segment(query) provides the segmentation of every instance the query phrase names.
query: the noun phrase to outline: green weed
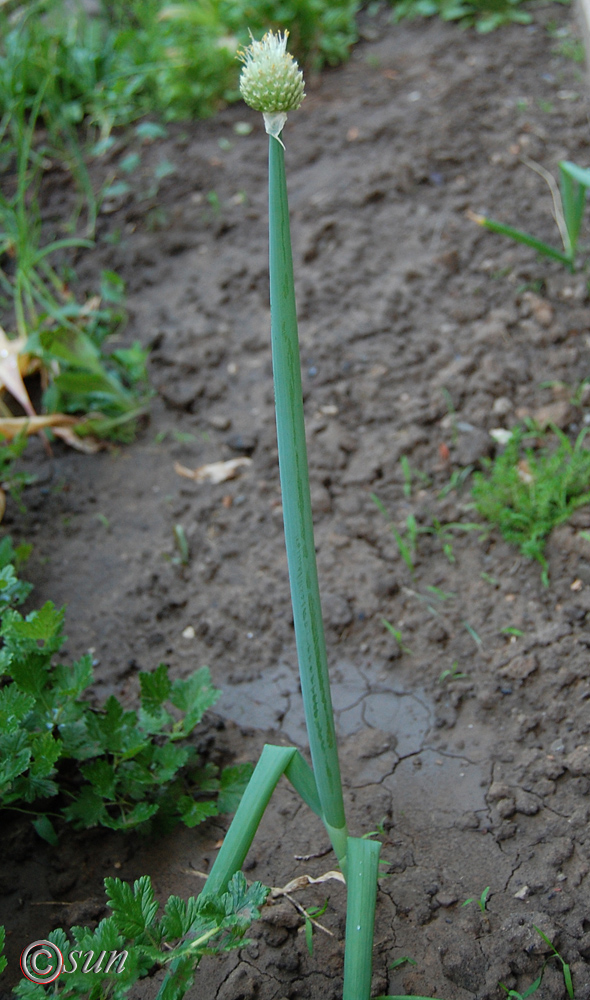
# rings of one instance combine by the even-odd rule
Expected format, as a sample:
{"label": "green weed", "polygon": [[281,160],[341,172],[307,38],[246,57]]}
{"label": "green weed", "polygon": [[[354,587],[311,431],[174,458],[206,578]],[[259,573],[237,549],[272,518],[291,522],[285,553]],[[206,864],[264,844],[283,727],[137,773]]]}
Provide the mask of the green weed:
{"label": "green weed", "polygon": [[[423,525],[419,526],[414,515],[410,513],[406,519],[405,532],[401,532],[390,522],[388,526],[396,541],[401,556],[413,576],[415,572],[415,558],[419,535],[432,535],[438,538],[441,543],[443,553],[450,563],[455,563],[455,558],[453,551],[453,538],[455,532],[467,532],[478,531],[483,538],[487,532],[484,525],[477,523],[451,522],[441,523],[437,518],[433,518],[432,525]],[[389,515],[385,506],[375,494],[371,494],[371,498],[381,512],[389,519]]]}
{"label": "green weed", "polygon": [[560,234],[563,246],[563,251],[556,248],[524,232],[504,223],[470,212],[468,214],[471,220],[491,231],[510,238],[534,249],[540,254],[561,262],[572,272],[575,270],[579,239],[586,200],[587,192],[590,187],[590,170],[582,168],[569,161],[559,161],[559,190],[552,175],[538,164],[525,158],[524,162],[543,178],[550,188],[553,203],[554,215]]}
{"label": "green weed", "polygon": [[[516,1000],[526,1000],[540,988],[548,962],[555,958],[561,963],[564,979],[564,983],[569,1000],[576,1000],[570,966],[565,961],[545,934],[537,927],[533,925],[537,932],[554,953],[543,964],[540,975],[521,993],[514,989],[510,989],[500,982],[498,985],[504,990],[508,997],[512,997]],[[391,996],[380,995],[373,1000],[436,1000],[436,998],[431,998],[405,995]],[[489,888],[488,886],[477,901],[482,913],[486,915],[486,905]],[[398,964],[412,960],[400,959]],[[464,902],[463,906],[475,900],[471,899]]]}
{"label": "green weed", "polygon": [[444,21],[460,21],[467,26],[474,25],[479,33],[487,33],[505,24],[513,22],[527,24],[532,21],[531,15],[520,8],[521,0],[390,0],[394,5],[393,18],[396,22],[405,18],[430,17],[438,15]]}
{"label": "green weed", "polygon": [[171,4],[164,0],[131,0],[127,3],[103,4],[98,16],[87,16],[82,3],[73,3],[66,10],[60,0],[36,0],[9,13],[0,11],[0,116],[23,95],[30,107],[43,80],[49,79],[41,109],[43,119],[62,127],[82,124],[98,129],[102,143],[114,127],[128,124],[146,113],[157,112],[170,121],[209,115],[225,102],[238,100],[236,47],[249,41],[246,24],[257,37],[269,28],[289,29],[294,50],[303,61],[311,61],[315,68],[344,61],[357,37],[355,18],[359,5],[358,0],[295,0],[278,4],[275,0],[222,0],[199,4]]}
{"label": "green weed", "polygon": [[442,671],[439,677],[439,683],[443,683],[446,681],[465,679],[468,675],[460,671],[458,661],[455,660],[450,668],[448,668]]}
{"label": "green weed", "polygon": [[487,886],[482,892],[479,898],[475,899],[474,897],[468,899],[463,902],[462,907],[466,906],[473,902],[477,902],[477,904],[481,912],[485,915],[487,907],[487,901],[490,889],[490,886]]}
{"label": "green weed", "polygon": [[483,648],[483,641],[476,631],[467,621],[463,621],[462,623],[465,628],[478,647],[479,648]]}
{"label": "green weed", "polygon": [[411,498],[413,481],[417,481],[424,486],[429,486],[431,482],[430,478],[424,473],[419,470],[412,470],[407,456],[403,455],[400,459],[404,480],[404,485],[403,489],[404,495],[407,499]]}
{"label": "green weed", "polygon": [[[238,872],[233,876],[225,891],[216,898],[190,897],[186,900],[170,895],[161,916],[149,876],[143,876],[132,885],[115,878],[105,878],[107,903],[113,914],[100,922],[95,930],[78,926],[71,928],[68,935],[60,928],[48,934],[48,939],[61,951],[68,976],[59,976],[52,987],[52,994],[78,1000],[106,997],[117,1000],[127,995],[135,983],[162,970],[169,972],[169,988],[159,994],[162,1000],[183,997],[193,984],[195,972],[203,956],[230,951],[246,945],[245,934],[251,923],[260,916],[260,910],[270,890],[257,881],[248,887],[244,874]],[[24,1000],[45,1000],[47,993],[44,986],[23,978],[13,993]],[[81,962],[88,953],[92,953],[90,964]],[[6,962],[0,955],[0,972]],[[3,928],[0,932],[0,947],[3,942]]]}
{"label": "green weed", "polygon": [[[151,673],[140,672],[140,711],[125,710],[113,695],[101,709],[93,708],[82,696],[93,680],[92,658],[88,654],[70,666],[54,661],[65,641],[63,633],[64,612],[49,602],[23,619],[13,606],[22,602],[31,588],[17,579],[12,561],[16,555],[7,538],[0,545],[0,593],[2,601],[0,671],[4,678],[0,693],[0,807],[30,814],[37,833],[52,844],[58,840],[52,819],[64,819],[80,829],[100,825],[123,832],[155,822],[164,830],[180,820],[191,827],[216,814],[234,810],[252,769],[248,766],[227,767],[219,776],[214,765],[201,766],[193,747],[185,742],[219,695],[205,666],[185,679],[170,680],[164,663]],[[75,762],[75,780],[71,780],[71,767],[61,767],[67,760]],[[57,808],[46,808],[50,799],[57,799]]]}
{"label": "green weed", "polygon": [[590,451],[583,446],[587,430],[581,431],[573,445],[564,433],[555,428],[555,440],[553,445],[536,451],[526,443],[534,437],[530,430],[516,428],[504,451],[488,464],[487,473],[475,473],[472,492],[478,512],[490,522],[497,525],[505,539],[519,548],[523,555],[541,562],[543,584],[548,585],[548,568],[544,553],[547,537],[554,527],[566,521],[578,507],[590,502]]}
{"label": "green weed", "polygon": [[524,635],[524,631],[512,626],[508,626],[501,629],[501,634],[512,637],[520,638]]}
{"label": "green weed", "polygon": [[460,492],[474,469],[474,465],[469,465],[461,469],[453,470],[449,482],[440,491],[438,495],[439,499],[443,499],[445,497],[452,491]]}
{"label": "green weed", "polygon": [[27,442],[26,434],[22,432],[11,441],[4,441],[0,433],[0,520],[2,520],[6,503],[6,492],[10,495],[20,509],[25,510],[21,499],[24,488],[35,481],[36,475],[14,470],[14,463],[24,452]]}
{"label": "green weed", "polygon": [[182,525],[176,524],[173,529],[174,541],[179,554],[177,557],[173,558],[172,562],[179,562],[183,565],[187,565],[190,561],[190,550],[188,540],[184,529]]}
{"label": "green weed", "polygon": [[411,650],[403,643],[401,630],[397,629],[388,621],[382,618],[381,622],[387,630],[395,639],[402,653],[413,655]]}
{"label": "green weed", "polygon": [[303,911],[305,922],[305,931],[306,945],[310,956],[313,956],[313,936],[314,926],[317,926],[317,918],[321,916],[326,912],[328,905],[328,899],[324,903],[321,907],[315,906]]}

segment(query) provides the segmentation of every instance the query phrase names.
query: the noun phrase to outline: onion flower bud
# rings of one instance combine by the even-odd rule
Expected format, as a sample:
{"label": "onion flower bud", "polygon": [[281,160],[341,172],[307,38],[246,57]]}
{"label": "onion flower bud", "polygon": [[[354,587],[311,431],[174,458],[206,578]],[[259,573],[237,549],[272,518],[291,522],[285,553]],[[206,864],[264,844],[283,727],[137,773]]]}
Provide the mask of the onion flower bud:
{"label": "onion flower bud", "polygon": [[252,40],[251,44],[238,52],[238,57],[244,64],[239,80],[240,92],[245,102],[254,109],[262,112],[267,133],[280,141],[279,137],[287,117],[287,112],[299,108],[305,96],[303,75],[292,55],[286,51],[288,31],[276,34],[270,31],[263,36],[261,41]]}

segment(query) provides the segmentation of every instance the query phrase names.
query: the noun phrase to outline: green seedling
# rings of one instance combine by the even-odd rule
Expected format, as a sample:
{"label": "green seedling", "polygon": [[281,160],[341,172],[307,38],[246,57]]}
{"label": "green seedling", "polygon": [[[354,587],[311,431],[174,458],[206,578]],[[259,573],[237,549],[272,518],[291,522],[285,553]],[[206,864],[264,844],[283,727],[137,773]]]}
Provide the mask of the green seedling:
{"label": "green seedling", "polygon": [[465,628],[478,647],[481,648],[483,645],[483,641],[475,630],[467,621],[463,621],[462,623]]}
{"label": "green seedling", "polygon": [[407,956],[403,956],[396,959],[388,966],[389,970],[394,970],[399,968],[405,964],[416,966],[417,962],[412,958]]}
{"label": "green seedling", "polygon": [[579,239],[587,192],[590,185],[590,170],[581,167],[569,161],[559,161],[560,179],[559,191],[553,177],[543,168],[529,160],[524,161],[545,179],[551,191],[555,217],[563,245],[563,251],[511,226],[472,212],[468,213],[472,220],[490,231],[503,235],[534,249],[540,254],[556,260],[565,265],[571,272],[575,270]]}
{"label": "green seedling", "polygon": [[570,966],[565,961],[548,938],[537,926],[533,925],[534,928],[543,940],[551,949],[553,953],[553,957],[557,959],[561,964],[567,993],[570,1000],[574,1000],[574,993],[573,984]]}
{"label": "green seedling", "polygon": [[455,598],[456,594],[452,592],[446,592],[435,586],[431,585],[427,585],[426,590],[433,594],[435,598],[441,601],[451,600]]}
{"label": "green seedling", "polygon": [[185,531],[182,525],[176,524],[173,529],[174,541],[180,555],[172,560],[174,562],[179,562],[183,565],[187,565],[190,561],[190,550]]}
{"label": "green seedling", "polygon": [[95,515],[97,521],[103,526],[106,531],[110,531],[111,527],[111,523],[107,516],[102,513],[99,513]]}
{"label": "green seedling", "polygon": [[545,447],[537,450],[527,446],[527,442],[537,437],[538,433],[517,428],[513,431],[504,451],[488,464],[487,473],[475,473],[472,491],[478,513],[497,526],[505,539],[518,547],[522,554],[539,562],[542,567],[542,582],[548,586],[548,567],[544,552],[547,537],[553,528],[566,521],[578,507],[590,502],[590,451],[583,447],[588,428],[579,433],[573,446],[565,434],[555,427],[552,438],[545,437]]}
{"label": "green seedling", "polygon": [[[564,982],[569,1000],[575,1000],[575,996],[570,966],[564,960],[544,933],[535,926],[535,930],[539,933],[547,945],[552,949],[553,953],[543,964],[540,975],[521,993],[514,989],[510,989],[500,982],[499,986],[504,990],[508,997],[512,997],[516,1000],[526,1000],[540,988],[548,962],[555,958],[561,963],[564,977]],[[413,995],[380,995],[372,1000],[437,1000],[437,998],[421,997]],[[477,901],[482,913],[486,914],[486,903],[489,886]],[[464,902],[463,906],[477,900],[471,899]],[[411,959],[400,959],[399,962],[412,961]]]}
{"label": "green seedling", "polygon": [[495,588],[499,587],[500,583],[496,578],[484,571],[480,572],[480,577],[491,586]]}
{"label": "green seedling", "polygon": [[27,444],[27,436],[25,430],[11,440],[3,440],[0,432],[0,522],[3,516],[6,505],[6,494],[9,494],[20,510],[24,512],[26,508],[22,502],[22,493],[26,487],[36,481],[36,475],[20,471],[16,471],[14,467],[15,462],[23,453]]}
{"label": "green seedling", "polygon": [[452,491],[460,492],[474,469],[474,465],[469,465],[461,469],[453,471],[450,478],[449,483],[444,486],[440,491],[438,495],[438,499],[443,499]]}
{"label": "green seedling", "polygon": [[403,455],[400,459],[404,480],[404,485],[403,489],[404,495],[408,500],[411,496],[413,479],[417,479],[424,486],[430,485],[430,478],[424,473],[418,470],[412,470],[407,456]]}
{"label": "green seedling", "polygon": [[313,936],[314,926],[317,926],[317,918],[321,916],[326,912],[328,905],[328,900],[326,899],[322,907],[313,906],[303,911],[305,922],[305,933],[306,943],[309,955],[313,956]]}
{"label": "green seedling", "polygon": [[490,891],[490,886],[487,886],[482,892],[479,898],[472,897],[466,900],[461,906],[464,907],[472,903],[472,902],[476,902],[482,914],[486,914],[488,896]]}
{"label": "green seedling", "polygon": [[[363,839],[375,837],[379,836],[385,838],[387,835],[385,828],[385,823],[387,818],[385,815],[376,825],[376,829],[367,833],[363,834]],[[380,865],[387,864],[387,862],[381,861],[379,863]]]}
{"label": "green seedling", "polygon": [[447,405],[448,414],[451,420],[452,436],[452,443],[456,444],[458,439],[457,416],[455,407],[450,392],[446,387],[442,387],[441,391]]}
{"label": "green seedling", "polygon": [[448,668],[442,671],[439,677],[439,683],[443,683],[446,681],[464,679],[468,677],[468,675],[460,671],[458,662],[456,659],[450,668]]}
{"label": "green seedling", "polygon": [[[184,432],[173,430],[172,433],[173,440],[178,443],[192,443],[197,440],[197,436],[189,432]],[[204,434],[201,435],[203,440],[208,440],[208,435]]]}
{"label": "green seedling", "polygon": [[501,629],[501,634],[518,638],[524,635],[524,631],[512,626],[508,626]]}
{"label": "green seedling", "polygon": [[543,964],[541,972],[535,981],[529,985],[523,993],[510,989],[500,982],[500,987],[506,992],[507,996],[516,998],[516,1000],[525,1000],[535,992],[541,985],[548,962],[555,958],[561,963],[564,978],[564,982],[569,1000],[575,1000],[575,996],[570,966],[562,957],[546,935],[537,927],[533,924],[534,928],[544,941],[551,949],[553,953]]}
{"label": "green seedling", "polygon": [[[413,515],[409,515],[406,522],[407,530],[407,541],[393,524],[389,523],[388,527],[395,539],[401,556],[413,577],[415,571],[414,560],[415,546],[417,535],[417,528],[416,521]],[[388,520],[389,515],[384,505],[375,494],[371,494],[371,498],[376,505]]]}
{"label": "green seedling", "polygon": [[400,459],[400,463],[402,467],[402,471],[404,476],[404,496],[409,499],[411,497],[412,481],[412,475],[409,462],[407,456],[403,455]]}
{"label": "green seedling", "polygon": [[387,630],[395,639],[402,653],[410,655],[413,655],[411,650],[403,643],[401,630],[397,629],[388,621],[382,618],[381,622]]}
{"label": "green seedling", "polygon": [[507,987],[501,982],[499,982],[499,986],[505,991],[508,997],[516,998],[516,1000],[525,1000],[535,992],[536,992],[542,983],[543,973],[541,973],[537,979],[522,993]]}

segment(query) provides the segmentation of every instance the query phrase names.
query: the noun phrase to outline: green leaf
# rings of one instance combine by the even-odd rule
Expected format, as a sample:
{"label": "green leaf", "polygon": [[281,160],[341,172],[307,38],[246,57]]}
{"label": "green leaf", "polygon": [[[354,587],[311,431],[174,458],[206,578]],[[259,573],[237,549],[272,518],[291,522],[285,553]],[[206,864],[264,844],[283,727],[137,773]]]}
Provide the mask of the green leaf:
{"label": "green leaf", "polygon": [[35,705],[35,699],[33,695],[24,693],[14,683],[0,689],[0,733],[5,734],[15,732]]}
{"label": "green leaf", "polygon": [[163,982],[157,995],[156,1000],[182,1000],[192,985],[194,980],[194,968],[198,963],[192,955],[175,961],[172,972],[167,975]]}
{"label": "green leaf", "polygon": [[31,739],[31,746],[33,758],[30,768],[31,775],[38,777],[46,777],[52,772],[54,763],[60,758],[62,751],[61,741],[54,739],[53,735],[49,732],[35,734]]}
{"label": "green leaf", "polygon": [[85,785],[77,799],[64,810],[64,817],[69,821],[73,822],[76,829],[90,828],[105,822],[108,818],[104,801],[99,792],[90,785]]}
{"label": "green leaf", "polygon": [[101,798],[110,800],[114,800],[116,796],[115,791],[117,780],[117,776],[114,768],[106,759],[102,758],[80,768],[83,775],[91,784]]}
{"label": "green leaf", "polygon": [[116,698],[111,695],[105,704],[102,714],[93,714],[88,717],[88,726],[89,734],[100,741],[102,748],[112,753],[118,755],[132,756],[139,752],[146,744],[145,740],[142,735],[137,729],[137,717],[135,712],[131,711],[126,712]]}
{"label": "green leaf", "polygon": [[217,800],[217,806],[219,813],[234,813],[238,806],[246,786],[253,772],[253,767],[250,762],[226,767],[221,774],[219,784],[219,792]]}
{"label": "green leaf", "polygon": [[249,888],[243,872],[239,871],[234,875],[229,883],[227,892],[222,898],[222,903],[225,907],[226,917],[232,917],[231,925],[245,931],[260,914],[259,909],[264,903],[270,890],[259,882],[254,882]]}
{"label": "green leaf", "polygon": [[190,929],[197,917],[197,900],[192,896],[186,901],[176,896],[170,896],[166,904],[161,923],[161,927],[164,938],[168,943],[184,936]]}
{"label": "green leaf", "polygon": [[153,122],[143,122],[135,127],[136,135],[142,139],[150,141],[159,138],[165,138],[168,134],[166,129],[157,123]]}
{"label": "green leaf", "polygon": [[389,970],[394,970],[399,967],[406,963],[414,966],[418,963],[413,959],[407,956],[403,956],[396,959],[388,966]]}
{"label": "green leaf", "polygon": [[109,399],[113,394],[113,383],[106,373],[100,372],[88,372],[66,371],[54,377],[54,384],[62,393],[75,395],[83,397],[92,394],[104,395]]}
{"label": "green leaf", "polygon": [[203,667],[184,680],[178,679],[173,683],[170,697],[171,703],[186,713],[182,729],[183,734],[188,734],[201,720],[205,712],[214,705],[222,693],[212,686],[210,674],[208,667]]}
{"label": "green leaf", "polygon": [[192,828],[198,825],[206,819],[218,814],[217,806],[211,802],[198,802],[194,800],[189,796],[181,796],[177,803],[177,807],[180,813],[182,821],[187,827]]}
{"label": "green leaf", "polygon": [[93,678],[92,657],[87,653],[70,666],[61,664],[56,665],[53,672],[54,688],[62,698],[77,699],[92,682]]}
{"label": "green leaf", "polygon": [[42,649],[53,652],[57,651],[64,640],[62,632],[65,615],[65,608],[57,609],[52,602],[47,602],[40,610],[31,612],[24,620],[19,616],[11,621],[9,637],[20,643],[25,642],[29,643],[34,642],[38,643]]}
{"label": "green leaf", "polygon": [[569,964],[562,962],[563,970],[564,980],[566,987],[567,993],[570,1000],[574,1000],[574,992],[571,971]]}
{"label": "green leaf", "polygon": [[123,937],[135,939],[145,932],[152,924],[158,909],[158,903],[154,899],[150,876],[143,876],[135,882],[132,890],[130,885],[118,879],[110,878],[105,878],[105,886],[108,898],[108,906],[113,910],[113,918],[117,928]]}
{"label": "green leaf", "polygon": [[28,769],[32,753],[26,733],[21,730],[14,733],[0,735],[0,790]]}
{"label": "green leaf", "polygon": [[32,822],[33,827],[41,838],[53,846],[58,845],[58,838],[50,819],[45,815],[41,815]]}
{"label": "green leaf", "polygon": [[168,676],[168,667],[162,663],[153,673],[140,672],[139,676],[141,692],[141,703],[143,708],[149,713],[155,713],[168,698],[172,689],[172,684]]}
{"label": "green leaf", "polygon": [[88,336],[78,330],[63,327],[50,330],[43,330],[40,335],[40,340],[43,350],[58,359],[76,367],[99,373],[101,372],[100,355],[99,349],[95,346]]}
{"label": "green leaf", "polygon": [[151,819],[158,811],[159,805],[156,803],[139,802],[135,807],[118,819],[108,819],[103,820],[103,825],[114,830],[129,830],[137,827]]}
{"label": "green leaf", "polygon": [[155,748],[152,759],[151,770],[153,774],[153,780],[159,783],[169,782],[179,769],[185,765],[191,754],[191,748],[181,747],[169,743]]}
{"label": "green leaf", "polygon": [[29,770],[29,773],[16,779],[9,801],[16,801],[20,798],[30,803],[42,798],[52,797],[58,794],[59,789],[56,783],[45,776],[40,776],[36,775]]}
{"label": "green leaf", "polygon": [[163,707],[153,713],[147,711],[141,707],[138,714],[138,728],[144,735],[156,735],[164,732],[174,721],[171,715]]}
{"label": "green leaf", "polygon": [[[100,292],[101,298],[108,302],[118,304],[124,300],[125,294],[125,282],[117,273],[111,270],[102,270],[101,275]],[[131,171],[139,164],[140,158],[137,154],[131,154],[125,158],[128,167],[132,163]],[[127,168],[124,172],[131,172]]]}

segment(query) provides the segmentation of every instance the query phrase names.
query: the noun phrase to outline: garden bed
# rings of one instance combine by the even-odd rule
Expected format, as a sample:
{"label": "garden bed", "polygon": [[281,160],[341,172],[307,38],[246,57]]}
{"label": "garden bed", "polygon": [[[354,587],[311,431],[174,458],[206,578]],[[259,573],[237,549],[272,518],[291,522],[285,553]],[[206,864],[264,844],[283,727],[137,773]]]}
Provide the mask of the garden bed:
{"label": "garden bed", "polygon": [[[436,21],[390,26],[383,12],[369,20],[349,64],[308,82],[308,97],[285,129],[317,552],[351,831],[360,835],[381,825],[386,876],[379,885],[373,992],[431,995],[456,1000],[499,998],[499,982],[521,990],[536,978],[550,950],[533,927],[540,927],[572,967],[576,1000],[589,999],[590,663],[590,508],[582,507],[548,541],[549,587],[542,586],[540,566],[522,556],[494,531],[421,532],[411,571],[373,494],[402,534],[413,515],[419,528],[482,521],[470,505],[470,478],[452,474],[495,454],[491,431],[531,418],[574,435],[586,424],[590,323],[587,278],[474,225],[466,211],[488,214],[556,244],[549,189],[523,156],[556,174],[561,158],[587,166],[590,145],[585,84],[569,10],[553,3],[536,12],[535,23],[483,35]],[[99,267],[116,270],[128,284],[129,338],[151,348],[151,378],[157,390],[150,421],[134,444],[91,457],[31,442],[24,462],[39,478],[26,494],[26,513],[10,507],[4,522],[14,539],[35,545],[26,574],[36,587],[30,602],[66,603],[70,657],[93,650],[98,700],[113,692],[135,706],[139,673],[165,661],[179,677],[206,663],[223,694],[199,739],[212,760],[255,760],[265,740],[307,746],[298,685],[281,515],[270,364],[267,261],[266,148],[260,116],[237,104],[209,121],[168,126],[168,137],[145,144],[123,132],[94,178],[103,182],[130,151],[141,155],[128,192],[112,199],[99,219],[98,250],[80,257],[77,272],[90,285]],[[155,842],[101,831],[63,832],[58,849],[47,846],[19,818],[7,825],[0,880],[12,979],[23,947],[55,926],[94,922],[104,915],[103,877],[151,875],[158,897],[197,894],[225,829],[217,818]],[[202,962],[191,995],[219,1000],[339,997],[341,990],[345,895],[336,882],[297,895],[304,907],[330,902],[321,920],[336,936],[316,932],[309,957],[300,914],[284,899],[267,910],[244,950]],[[246,865],[246,874],[276,887],[303,873],[319,875],[335,866],[333,855],[300,860],[328,848],[324,829],[287,787],[281,787],[264,819]],[[184,478],[175,470],[238,457],[251,459],[237,478],[216,485]],[[561,965],[550,961],[538,996],[566,997]],[[185,565],[174,543],[174,525],[182,525],[191,550]],[[58,173],[46,216],[64,212]],[[174,167],[147,195],[148,181],[163,160]],[[417,962],[388,968],[404,955]],[[486,907],[476,902],[489,885]]]}

